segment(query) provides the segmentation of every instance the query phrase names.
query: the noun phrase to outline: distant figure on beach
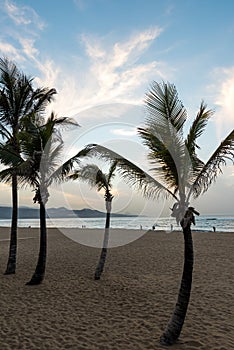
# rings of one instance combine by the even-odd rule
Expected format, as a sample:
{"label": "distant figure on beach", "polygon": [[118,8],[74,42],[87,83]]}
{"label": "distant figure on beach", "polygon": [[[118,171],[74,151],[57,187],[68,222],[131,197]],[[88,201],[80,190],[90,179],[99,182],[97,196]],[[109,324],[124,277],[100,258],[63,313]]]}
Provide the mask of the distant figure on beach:
{"label": "distant figure on beach", "polygon": [[173,225],[171,223],[171,231],[173,231]]}
{"label": "distant figure on beach", "polygon": [[213,232],[216,232],[216,228],[217,227],[213,226]]}
{"label": "distant figure on beach", "polygon": [[140,230],[142,230],[142,225],[140,225]]}
{"label": "distant figure on beach", "polygon": [[152,229],[153,230],[155,230],[155,226],[153,224]]}

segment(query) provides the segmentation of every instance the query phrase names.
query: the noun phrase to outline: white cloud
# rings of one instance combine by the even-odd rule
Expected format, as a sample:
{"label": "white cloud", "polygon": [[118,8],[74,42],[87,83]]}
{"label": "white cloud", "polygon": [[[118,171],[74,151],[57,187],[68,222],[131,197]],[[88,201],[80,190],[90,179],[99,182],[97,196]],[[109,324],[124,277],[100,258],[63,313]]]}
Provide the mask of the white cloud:
{"label": "white cloud", "polygon": [[9,16],[17,25],[22,24],[28,25],[31,21],[25,17],[23,11],[12,2],[9,1],[5,1],[5,8]]}
{"label": "white cloud", "polygon": [[121,128],[117,129],[112,129],[111,132],[113,134],[123,136],[132,136],[137,135],[137,128],[130,128],[126,129]]}
{"label": "white cloud", "polygon": [[110,65],[117,68],[122,66],[124,64],[132,64],[141,56],[144,51],[148,49],[153,40],[155,40],[161,33],[163,29],[156,27],[136,34],[126,42],[122,43],[116,43],[113,48],[112,56],[112,60],[110,61]]}
{"label": "white cloud", "polygon": [[73,0],[75,4],[79,9],[79,10],[83,11],[86,7],[87,3],[87,0]]}
{"label": "white cloud", "polygon": [[101,46],[100,39],[97,37],[84,35],[81,35],[81,41],[84,43],[86,52],[87,55],[93,59],[91,60],[97,59],[101,57],[104,57],[106,53]]}
{"label": "white cloud", "polygon": [[[57,89],[57,82],[59,78],[60,70],[60,69],[55,63],[53,60],[47,59],[46,61],[42,62],[34,57],[34,61],[41,74],[39,78],[39,76],[35,78],[35,82],[40,86],[44,86]],[[65,95],[64,98],[66,99]]]}
{"label": "white cloud", "polygon": [[12,44],[5,42],[1,41],[3,42],[0,42],[0,52],[4,53],[1,55],[9,57],[15,57],[13,58],[18,61],[22,61],[26,60],[24,58],[18,49],[15,48]]}
{"label": "white cloud", "polygon": [[19,42],[21,43],[22,47],[22,49],[25,55],[30,59],[34,59],[34,57],[38,55],[39,51],[34,47],[35,40],[31,38],[25,39],[27,38],[19,38]]}
{"label": "white cloud", "polygon": [[[85,111],[92,109],[92,119],[95,114],[95,119],[99,118],[103,119],[102,113],[98,113],[98,106],[110,105],[115,103],[137,105],[141,105],[147,87],[152,78],[160,77],[164,77],[167,70],[163,63],[155,61],[150,61],[143,64],[142,62],[145,52],[154,41],[161,34],[162,29],[158,27],[135,33],[125,40],[107,44],[104,38],[95,37],[84,35],[81,38],[85,48],[86,57],[83,52],[77,57],[70,57],[67,66],[58,64],[55,59],[50,58],[47,54],[44,59],[41,53],[37,48],[35,40],[37,33],[35,26],[33,31],[14,36],[14,44],[2,45],[2,49],[9,53],[8,57],[13,57],[14,60],[24,61],[24,66],[36,68],[36,75],[34,71],[35,83],[39,86],[55,87],[58,92],[55,103],[50,106],[50,110],[53,109],[58,113],[73,116],[81,112],[83,116],[89,117]],[[6,5],[9,16],[14,17],[16,23],[21,24],[29,23],[27,15],[31,12],[29,8],[16,6],[14,3],[7,0]],[[118,113],[116,116],[112,114],[111,118],[118,118]]]}
{"label": "white cloud", "polygon": [[25,62],[22,67],[23,71],[26,66],[28,70],[32,65],[35,70],[35,66],[42,69],[42,61],[39,50],[36,47],[36,39],[39,33],[45,26],[43,22],[34,10],[34,9],[28,6],[19,5],[9,0],[0,0],[0,5],[5,13],[2,17],[2,26],[0,50],[3,54],[16,62]]}
{"label": "white cloud", "polygon": [[85,92],[88,93],[88,97],[91,105],[106,103],[112,101],[118,102],[139,103],[142,97],[137,96],[137,89],[143,86],[152,75],[157,75],[164,76],[163,69],[163,64],[155,61],[144,64],[138,62],[150,45],[160,34],[163,29],[156,27],[145,31],[137,33],[126,41],[118,42],[108,46],[103,43],[103,39],[95,37],[82,36],[82,42],[84,43],[86,52],[89,58],[89,64],[88,79],[85,81],[90,83],[83,91],[83,98],[85,98]]}
{"label": "white cloud", "polygon": [[43,22],[37,14],[31,7],[25,6],[19,6],[17,5],[13,2],[9,0],[5,0],[4,8],[8,15],[16,25],[22,25],[27,26],[32,24],[36,25],[38,29],[42,30],[45,26],[44,22]]}
{"label": "white cloud", "polygon": [[220,68],[216,69],[214,73],[216,78],[216,82],[215,86],[216,92],[215,103],[219,108],[215,121],[217,122],[217,130],[221,136],[224,132],[228,132],[232,130],[229,128],[234,128],[234,70],[234,66],[229,68]]}
{"label": "white cloud", "polygon": [[87,55],[89,56],[91,63],[93,67],[93,71],[97,72],[101,75],[105,74],[113,77],[117,75],[117,73],[121,73],[121,69],[124,67],[130,69],[132,65],[136,64],[139,58],[143,55],[144,51],[148,49],[150,45],[161,33],[163,29],[156,27],[137,33],[128,40],[121,42],[117,42],[109,47],[105,47],[100,38],[82,35],[82,42],[84,43]]}
{"label": "white cloud", "polygon": [[100,106],[113,104],[114,103],[141,104],[143,99],[146,88],[153,77],[165,77],[164,70],[166,71],[164,64],[155,61],[146,63],[139,63],[145,51],[150,45],[161,33],[161,29],[157,27],[136,34],[129,39],[109,45],[105,43],[103,38],[94,37],[82,35],[82,41],[85,47],[86,56],[82,60],[82,56],[75,58],[71,58],[69,66],[58,67],[54,61],[47,61],[45,65],[37,60],[37,66],[44,75],[36,81],[42,83],[46,76],[46,85],[55,87],[59,93],[56,98],[56,102],[53,108],[60,113],[65,113],[71,116],[81,112],[83,116],[88,113],[84,112],[91,109],[92,118],[97,113],[95,119],[99,118],[103,118],[96,108]]}

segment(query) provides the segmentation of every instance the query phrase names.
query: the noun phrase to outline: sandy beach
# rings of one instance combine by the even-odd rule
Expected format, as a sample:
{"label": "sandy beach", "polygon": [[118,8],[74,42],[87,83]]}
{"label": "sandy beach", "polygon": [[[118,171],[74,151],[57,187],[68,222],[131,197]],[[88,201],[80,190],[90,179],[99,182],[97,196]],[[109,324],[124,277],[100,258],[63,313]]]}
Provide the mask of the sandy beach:
{"label": "sandy beach", "polygon": [[[166,349],[159,344],[159,338],[171,315],[177,296],[180,281],[183,259],[183,238],[180,232],[148,232],[129,244],[109,249],[104,272],[100,281],[94,281],[94,273],[101,249],[83,245],[73,241],[64,235],[57,229],[48,229],[48,254],[46,275],[43,284],[36,286],[24,286],[34,271],[38,253],[39,229],[19,229],[17,274],[9,276],[4,276],[8,253],[9,239],[9,228],[0,228],[0,350],[55,350],[59,349],[86,350],[149,350]],[[234,261],[234,233],[213,233],[193,232],[195,257],[192,293],[186,320],[178,343],[171,347],[172,349],[191,350],[234,350],[234,285],[233,281]]]}

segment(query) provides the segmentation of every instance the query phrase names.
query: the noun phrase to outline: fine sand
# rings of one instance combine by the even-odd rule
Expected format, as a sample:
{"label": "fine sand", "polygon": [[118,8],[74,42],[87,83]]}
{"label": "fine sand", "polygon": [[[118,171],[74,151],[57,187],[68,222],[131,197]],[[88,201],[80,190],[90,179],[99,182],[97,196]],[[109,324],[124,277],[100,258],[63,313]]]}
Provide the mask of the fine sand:
{"label": "fine sand", "polygon": [[[7,350],[55,350],[59,349],[86,350],[148,350],[166,349],[159,344],[159,339],[170,317],[174,307],[180,282],[183,260],[183,238],[181,232],[148,232],[129,244],[112,248],[108,252],[105,268],[101,280],[94,281],[94,273],[100,252],[99,248],[85,246],[68,238],[57,229],[48,229],[48,255],[45,279],[40,286],[26,286],[25,284],[31,277],[37,261],[39,229],[19,229],[17,273],[8,277],[3,275],[7,263],[9,240],[9,229],[3,228],[0,231],[0,350]],[[170,348],[185,350],[234,350],[234,285],[233,281],[234,261],[234,233],[211,233],[193,232],[195,257],[192,292],[186,319],[179,341]],[[124,230],[113,230],[117,234],[124,234]],[[83,229],[82,236],[91,230]],[[93,234],[97,234],[97,230],[93,230]]]}

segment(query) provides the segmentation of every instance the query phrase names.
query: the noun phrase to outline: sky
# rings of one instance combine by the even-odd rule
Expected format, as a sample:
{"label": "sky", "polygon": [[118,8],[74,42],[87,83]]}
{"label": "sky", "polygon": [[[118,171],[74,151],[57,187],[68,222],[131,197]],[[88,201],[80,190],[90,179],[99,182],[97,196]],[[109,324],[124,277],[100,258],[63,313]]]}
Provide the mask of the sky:
{"label": "sky", "polygon": [[[75,118],[80,126],[73,130],[63,131],[65,146],[64,158],[69,157],[89,143],[98,143],[111,148],[148,171],[150,167],[147,161],[147,152],[136,132],[137,127],[144,125],[145,114],[144,98],[153,81],[167,81],[174,84],[189,116],[186,123],[187,130],[197,112],[202,99],[215,112],[199,142],[201,148],[199,155],[203,161],[207,161],[215,149],[234,127],[234,2],[230,0],[219,1],[207,0],[190,1],[186,0],[78,0],[22,1],[0,0],[0,57],[6,56],[14,61],[25,74],[34,78],[35,86],[56,87],[57,93],[55,100],[48,108],[48,116],[53,109],[57,115]],[[232,163],[227,163],[223,173],[204,196],[192,203],[202,214],[213,214],[234,215],[233,203],[234,185],[234,169]],[[51,187],[48,206],[78,209],[89,207],[93,209],[104,210],[103,193],[99,193],[79,181]],[[157,216],[170,214],[170,207],[172,203],[164,200],[156,201],[145,201],[142,195],[116,177],[113,188],[114,198],[112,211]],[[11,191],[9,186],[0,183],[1,196],[0,205],[11,205]],[[20,205],[33,207],[31,190],[22,189],[20,193]],[[103,170],[108,169],[107,164],[103,163]]]}

